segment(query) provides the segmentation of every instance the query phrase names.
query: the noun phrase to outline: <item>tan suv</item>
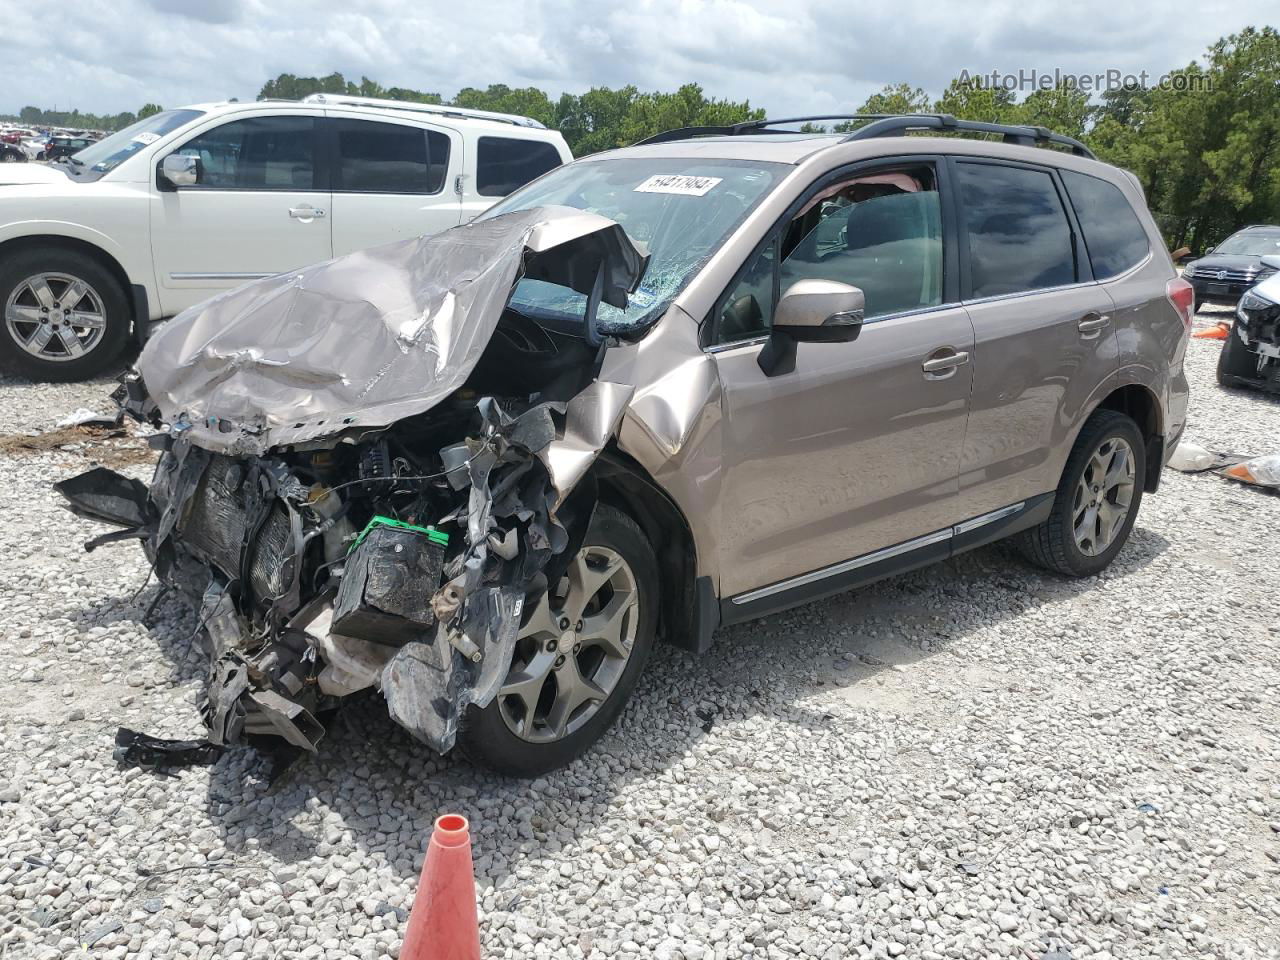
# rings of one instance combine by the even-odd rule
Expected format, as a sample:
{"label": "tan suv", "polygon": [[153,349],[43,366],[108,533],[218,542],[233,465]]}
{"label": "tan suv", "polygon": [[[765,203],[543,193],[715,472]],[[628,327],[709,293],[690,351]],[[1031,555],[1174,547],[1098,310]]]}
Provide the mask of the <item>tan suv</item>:
{"label": "tan suv", "polygon": [[597,739],[621,710],[657,638],[701,652],[718,626],[761,616],[1015,535],[1031,559],[1060,574],[1086,577],[1104,569],[1122,547],[1185,423],[1191,287],[1177,276],[1132,175],[1096,161],[1080,143],[1044,130],[920,116],[866,119],[852,134],[793,133],[766,122],[674,132],[555,169],[465,226],[250,284],[183,313],[150,340],[123,395],[125,408],[166,428],[150,487],[100,469],[59,485],[76,511],[127,527],[102,539],[139,537],[163,580],[191,595],[212,655],[206,719],[215,744],[265,732],[315,750],[325,710],[362,689],[381,692],[395,721],[441,752],[458,742],[469,755],[504,772],[532,775],[567,763]]}

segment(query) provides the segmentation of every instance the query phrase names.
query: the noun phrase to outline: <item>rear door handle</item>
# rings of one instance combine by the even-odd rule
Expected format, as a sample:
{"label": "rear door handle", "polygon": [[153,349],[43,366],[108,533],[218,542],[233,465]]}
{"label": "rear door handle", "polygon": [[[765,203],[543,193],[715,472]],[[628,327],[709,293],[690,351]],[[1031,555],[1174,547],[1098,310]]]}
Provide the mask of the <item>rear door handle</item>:
{"label": "rear door handle", "polygon": [[308,205],[301,205],[303,206],[289,208],[288,212],[290,217],[296,219],[307,220],[315,218],[323,218],[326,214],[324,209],[320,208],[315,208]]}
{"label": "rear door handle", "polygon": [[922,369],[926,376],[933,379],[938,379],[944,376],[948,376],[958,367],[969,362],[970,354],[964,351],[957,351],[948,347],[934,352],[930,357],[922,362]]}
{"label": "rear door handle", "polygon": [[1102,329],[1110,322],[1110,317],[1094,311],[1087,314],[1078,321],[1078,329],[1084,335],[1082,339],[1092,339],[1097,337]]}

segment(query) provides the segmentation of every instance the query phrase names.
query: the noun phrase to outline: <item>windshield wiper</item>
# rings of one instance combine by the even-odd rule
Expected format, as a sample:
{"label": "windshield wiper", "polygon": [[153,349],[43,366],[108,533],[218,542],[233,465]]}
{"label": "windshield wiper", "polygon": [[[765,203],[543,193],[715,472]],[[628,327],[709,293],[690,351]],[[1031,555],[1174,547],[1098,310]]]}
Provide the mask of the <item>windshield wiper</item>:
{"label": "windshield wiper", "polygon": [[74,156],[69,156],[67,159],[73,164],[77,166],[84,166],[84,162],[78,159]]}

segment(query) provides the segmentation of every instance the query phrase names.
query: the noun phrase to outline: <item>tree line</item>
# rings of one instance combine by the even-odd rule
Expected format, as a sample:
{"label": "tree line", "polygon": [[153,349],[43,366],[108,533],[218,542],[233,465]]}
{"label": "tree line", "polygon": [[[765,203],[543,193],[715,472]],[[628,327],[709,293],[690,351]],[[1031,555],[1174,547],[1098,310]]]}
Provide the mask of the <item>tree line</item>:
{"label": "tree line", "polygon": [[[1249,223],[1280,222],[1280,34],[1272,27],[1250,28],[1214,42],[1202,60],[1170,72],[1160,84],[1112,87],[1095,102],[1081,87],[1065,81],[1018,98],[1012,91],[967,71],[952,80],[937,100],[908,82],[887,85],[856,108],[856,114],[940,112],[971,120],[1041,126],[1081,139],[1102,159],[1135,172],[1171,248],[1189,244],[1196,251]],[[708,97],[698,84],[685,84],[673,92],[643,92],[632,84],[621,88],[595,87],[582,94],[563,93],[556,99],[536,87],[513,88],[503,84],[463,88],[446,101],[441,94],[381,84],[365,76],[354,82],[336,72],[319,78],[282,74],[262,85],[258,98],[297,99],[315,92],[364,96],[483,109],[528,116],[562,132],[576,157],[629,144],[661,131],[686,126],[719,125],[764,118],[765,111],[747,102]],[[28,123],[115,130],[161,108],[150,103],[137,112],[108,116],[23,108],[19,119]],[[849,130],[856,122],[831,123],[831,131]]]}

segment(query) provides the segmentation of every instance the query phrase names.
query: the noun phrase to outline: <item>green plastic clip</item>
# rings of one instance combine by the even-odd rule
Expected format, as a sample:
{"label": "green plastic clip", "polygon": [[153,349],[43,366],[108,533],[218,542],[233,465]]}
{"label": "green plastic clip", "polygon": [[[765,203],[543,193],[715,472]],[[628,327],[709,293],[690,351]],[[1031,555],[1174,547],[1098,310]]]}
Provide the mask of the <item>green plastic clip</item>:
{"label": "green plastic clip", "polygon": [[448,533],[438,530],[431,526],[424,527],[411,524],[390,517],[375,515],[360,533],[347,553],[354,551],[375,528],[380,526],[391,527],[416,533],[425,534],[432,543],[442,546],[447,546],[449,542],[449,537]]}

